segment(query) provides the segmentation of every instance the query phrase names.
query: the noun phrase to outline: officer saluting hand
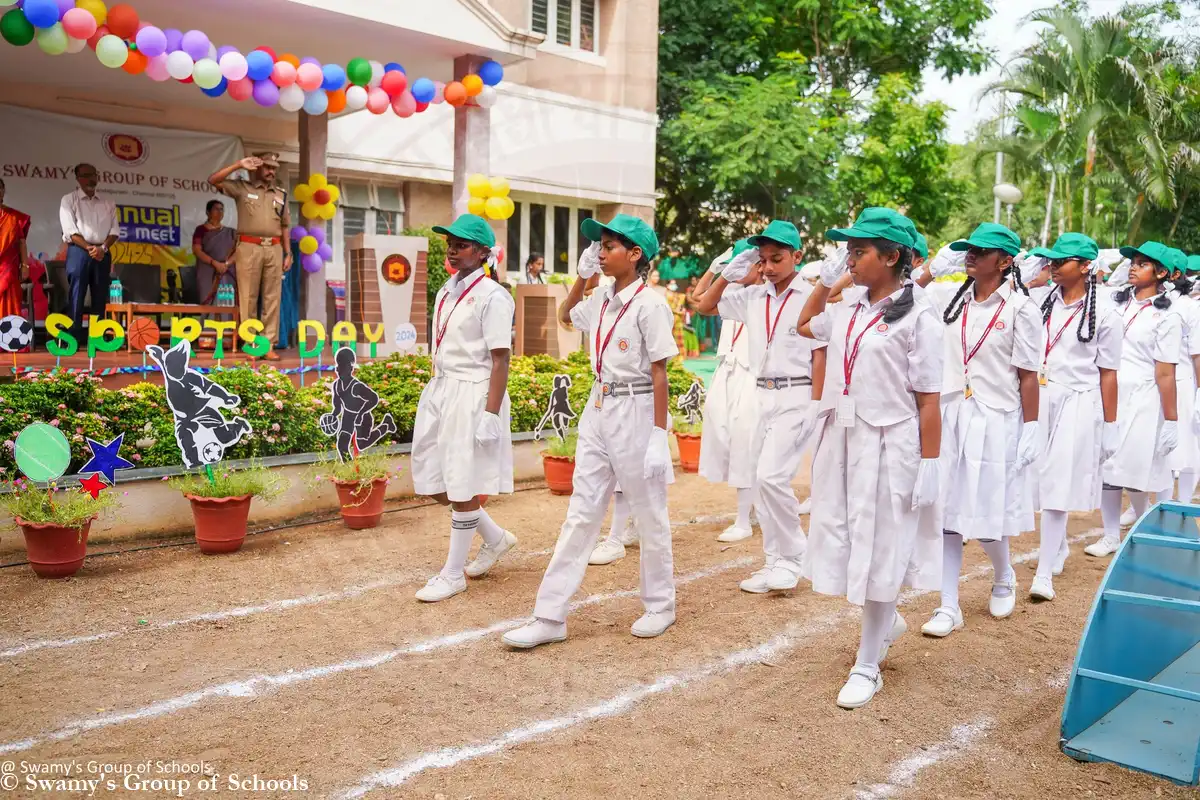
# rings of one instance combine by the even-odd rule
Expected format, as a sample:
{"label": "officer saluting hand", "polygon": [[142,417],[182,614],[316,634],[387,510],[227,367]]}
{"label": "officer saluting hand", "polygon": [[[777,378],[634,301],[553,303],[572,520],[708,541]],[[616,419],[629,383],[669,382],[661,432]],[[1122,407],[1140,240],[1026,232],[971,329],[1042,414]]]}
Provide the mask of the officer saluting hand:
{"label": "officer saluting hand", "polygon": [[[290,218],[286,192],[275,184],[279,166],[278,153],[260,151],[210,175],[209,183],[236,202],[238,227],[235,257],[240,316],[243,320],[257,317],[260,294],[262,303],[261,319],[272,348],[264,358],[275,361],[281,358],[273,348],[278,339],[279,317],[283,274],[292,267],[292,258],[289,238]],[[243,168],[252,177],[248,180],[230,180],[229,176]]]}

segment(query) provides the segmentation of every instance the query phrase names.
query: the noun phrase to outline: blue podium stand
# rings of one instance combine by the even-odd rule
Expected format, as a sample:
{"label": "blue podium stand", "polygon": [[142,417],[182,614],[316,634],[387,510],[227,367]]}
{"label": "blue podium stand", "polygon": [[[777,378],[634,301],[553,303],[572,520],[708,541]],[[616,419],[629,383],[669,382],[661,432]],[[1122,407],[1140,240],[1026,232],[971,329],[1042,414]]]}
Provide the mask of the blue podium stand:
{"label": "blue podium stand", "polygon": [[1200,527],[1200,506],[1165,501],[1151,508],[1134,526],[1113,559],[1095,599],[1071,673],[1062,720],[1060,745],[1066,754],[1078,760],[1111,762],[1189,786],[1200,783]]}

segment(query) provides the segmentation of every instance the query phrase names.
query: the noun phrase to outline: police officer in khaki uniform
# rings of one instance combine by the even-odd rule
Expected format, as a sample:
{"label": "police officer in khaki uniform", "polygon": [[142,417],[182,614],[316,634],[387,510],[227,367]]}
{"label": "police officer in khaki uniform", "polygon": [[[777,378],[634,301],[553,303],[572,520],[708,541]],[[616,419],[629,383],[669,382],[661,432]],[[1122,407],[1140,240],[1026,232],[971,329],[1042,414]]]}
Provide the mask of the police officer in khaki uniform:
{"label": "police officer in khaki uniform", "polygon": [[[210,176],[209,183],[236,202],[238,227],[235,260],[240,315],[243,320],[256,318],[260,292],[262,300],[262,321],[272,348],[264,357],[269,360],[281,359],[274,347],[278,339],[279,318],[283,275],[293,266],[289,239],[290,217],[286,193],[274,183],[279,166],[277,152],[260,152],[222,169]],[[242,168],[253,177],[249,180],[230,180],[229,176]]]}

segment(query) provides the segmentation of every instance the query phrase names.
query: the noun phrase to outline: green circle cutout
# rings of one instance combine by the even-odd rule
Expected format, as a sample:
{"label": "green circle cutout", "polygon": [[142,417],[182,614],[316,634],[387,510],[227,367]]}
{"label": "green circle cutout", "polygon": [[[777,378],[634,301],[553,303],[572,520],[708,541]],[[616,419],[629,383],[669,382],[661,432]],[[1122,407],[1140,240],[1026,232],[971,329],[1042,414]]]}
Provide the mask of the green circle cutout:
{"label": "green circle cutout", "polygon": [[47,482],[61,477],[69,466],[71,455],[68,439],[58,428],[45,423],[33,423],[22,430],[16,439],[14,452],[17,466],[28,479],[37,482]]}

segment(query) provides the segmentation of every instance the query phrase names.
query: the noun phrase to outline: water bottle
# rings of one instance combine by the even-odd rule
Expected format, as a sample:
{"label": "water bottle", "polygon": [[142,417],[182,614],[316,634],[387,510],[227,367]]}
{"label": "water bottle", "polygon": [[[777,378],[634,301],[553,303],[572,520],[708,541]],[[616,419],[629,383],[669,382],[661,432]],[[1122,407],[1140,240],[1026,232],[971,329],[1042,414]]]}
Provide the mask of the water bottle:
{"label": "water bottle", "polygon": [[110,286],[110,303],[118,304],[123,303],[123,288],[119,278],[114,278]]}
{"label": "water bottle", "polygon": [[234,293],[233,286],[229,284],[222,284],[222,296],[221,305],[226,306],[234,306]]}

